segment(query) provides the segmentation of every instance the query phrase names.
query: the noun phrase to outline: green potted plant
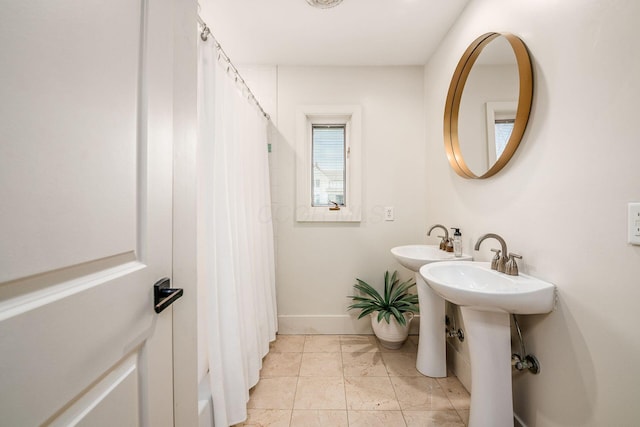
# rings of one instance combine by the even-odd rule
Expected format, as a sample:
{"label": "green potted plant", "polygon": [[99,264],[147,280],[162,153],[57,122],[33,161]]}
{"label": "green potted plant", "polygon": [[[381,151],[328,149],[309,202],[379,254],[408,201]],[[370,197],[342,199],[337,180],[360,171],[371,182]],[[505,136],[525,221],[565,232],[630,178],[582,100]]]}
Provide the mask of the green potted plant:
{"label": "green potted plant", "polygon": [[417,285],[413,279],[401,282],[396,271],[390,276],[387,270],[384,276],[384,291],[383,296],[372,286],[361,280],[356,278],[357,283],[353,287],[362,294],[349,296],[354,303],[347,309],[361,309],[358,319],[370,314],[373,331],[385,348],[396,349],[401,347],[408,335],[410,323],[415,313],[419,313],[418,304],[418,295],[409,293],[410,289]]}

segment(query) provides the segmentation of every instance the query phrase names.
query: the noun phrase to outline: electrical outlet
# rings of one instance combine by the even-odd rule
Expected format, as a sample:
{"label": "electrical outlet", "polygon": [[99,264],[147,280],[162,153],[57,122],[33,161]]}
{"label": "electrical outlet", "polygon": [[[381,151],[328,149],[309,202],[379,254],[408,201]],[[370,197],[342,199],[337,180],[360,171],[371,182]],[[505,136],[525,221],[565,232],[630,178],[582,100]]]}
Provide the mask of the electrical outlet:
{"label": "electrical outlet", "polygon": [[640,245],[640,203],[628,203],[628,243],[635,245]]}
{"label": "electrical outlet", "polygon": [[394,208],[392,207],[384,207],[384,217],[385,221],[394,221]]}

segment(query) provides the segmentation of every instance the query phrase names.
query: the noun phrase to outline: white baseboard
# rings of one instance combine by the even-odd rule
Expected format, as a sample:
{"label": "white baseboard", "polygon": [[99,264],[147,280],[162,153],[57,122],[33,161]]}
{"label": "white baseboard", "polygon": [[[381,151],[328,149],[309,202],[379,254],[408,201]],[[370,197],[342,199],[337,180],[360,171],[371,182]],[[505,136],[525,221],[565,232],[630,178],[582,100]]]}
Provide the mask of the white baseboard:
{"label": "white baseboard", "polygon": [[214,427],[213,414],[213,407],[210,389],[208,382],[208,376],[206,376],[199,382],[198,397],[198,427]]}
{"label": "white baseboard", "polygon": [[[356,316],[344,315],[278,315],[278,333],[284,335],[290,335],[301,334],[305,335],[322,334],[336,334],[340,335],[363,334],[373,334],[369,318],[363,318],[358,320]],[[415,316],[410,327],[410,335],[418,334],[419,328],[419,316]]]}
{"label": "white baseboard", "polygon": [[447,368],[452,371],[460,381],[467,391],[471,392],[471,367],[470,362],[463,357],[463,356],[454,346],[447,342]]}
{"label": "white baseboard", "polygon": [[527,427],[527,426],[514,412],[514,416],[515,424],[514,422],[515,427]]}

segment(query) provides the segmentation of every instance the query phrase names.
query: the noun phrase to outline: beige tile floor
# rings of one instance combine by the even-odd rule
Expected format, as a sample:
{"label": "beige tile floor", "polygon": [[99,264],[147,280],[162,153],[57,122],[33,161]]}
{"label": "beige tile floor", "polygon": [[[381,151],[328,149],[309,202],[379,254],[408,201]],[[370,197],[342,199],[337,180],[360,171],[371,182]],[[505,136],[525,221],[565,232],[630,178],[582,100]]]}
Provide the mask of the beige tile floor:
{"label": "beige tile floor", "polygon": [[417,337],[411,336],[400,350],[388,350],[380,345],[374,336],[339,335],[279,335],[264,360],[259,383],[250,391],[247,421],[236,426],[306,427],[371,427],[430,426],[463,427],[468,423],[470,396],[455,376],[436,379],[423,376],[415,368]]}

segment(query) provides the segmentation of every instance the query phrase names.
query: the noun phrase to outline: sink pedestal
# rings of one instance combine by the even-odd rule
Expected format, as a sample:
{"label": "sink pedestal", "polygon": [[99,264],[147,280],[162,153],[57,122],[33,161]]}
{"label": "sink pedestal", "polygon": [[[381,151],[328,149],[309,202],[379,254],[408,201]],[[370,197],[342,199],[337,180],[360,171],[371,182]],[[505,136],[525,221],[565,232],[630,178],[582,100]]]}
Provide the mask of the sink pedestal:
{"label": "sink pedestal", "polygon": [[488,426],[497,427],[510,427],[514,426],[513,417],[511,363],[510,328],[510,314],[502,312],[482,311],[462,306],[461,311],[466,329],[465,335],[468,340],[471,368],[472,387],[469,426],[474,427]]}
{"label": "sink pedestal", "polygon": [[428,285],[420,273],[420,269],[427,265],[449,261],[454,263],[471,260],[472,256],[465,254],[457,258],[453,253],[440,250],[439,245],[408,245],[391,248],[391,252],[401,265],[415,272],[415,278],[417,286],[420,310],[420,331],[416,367],[419,372],[430,377],[446,377],[446,344],[445,321],[445,300]]}
{"label": "sink pedestal", "polygon": [[417,285],[420,310],[420,335],[417,356],[416,367],[419,372],[430,377],[446,377],[446,347],[445,324],[445,300],[431,289],[421,276],[419,272],[416,271],[415,278]]}

